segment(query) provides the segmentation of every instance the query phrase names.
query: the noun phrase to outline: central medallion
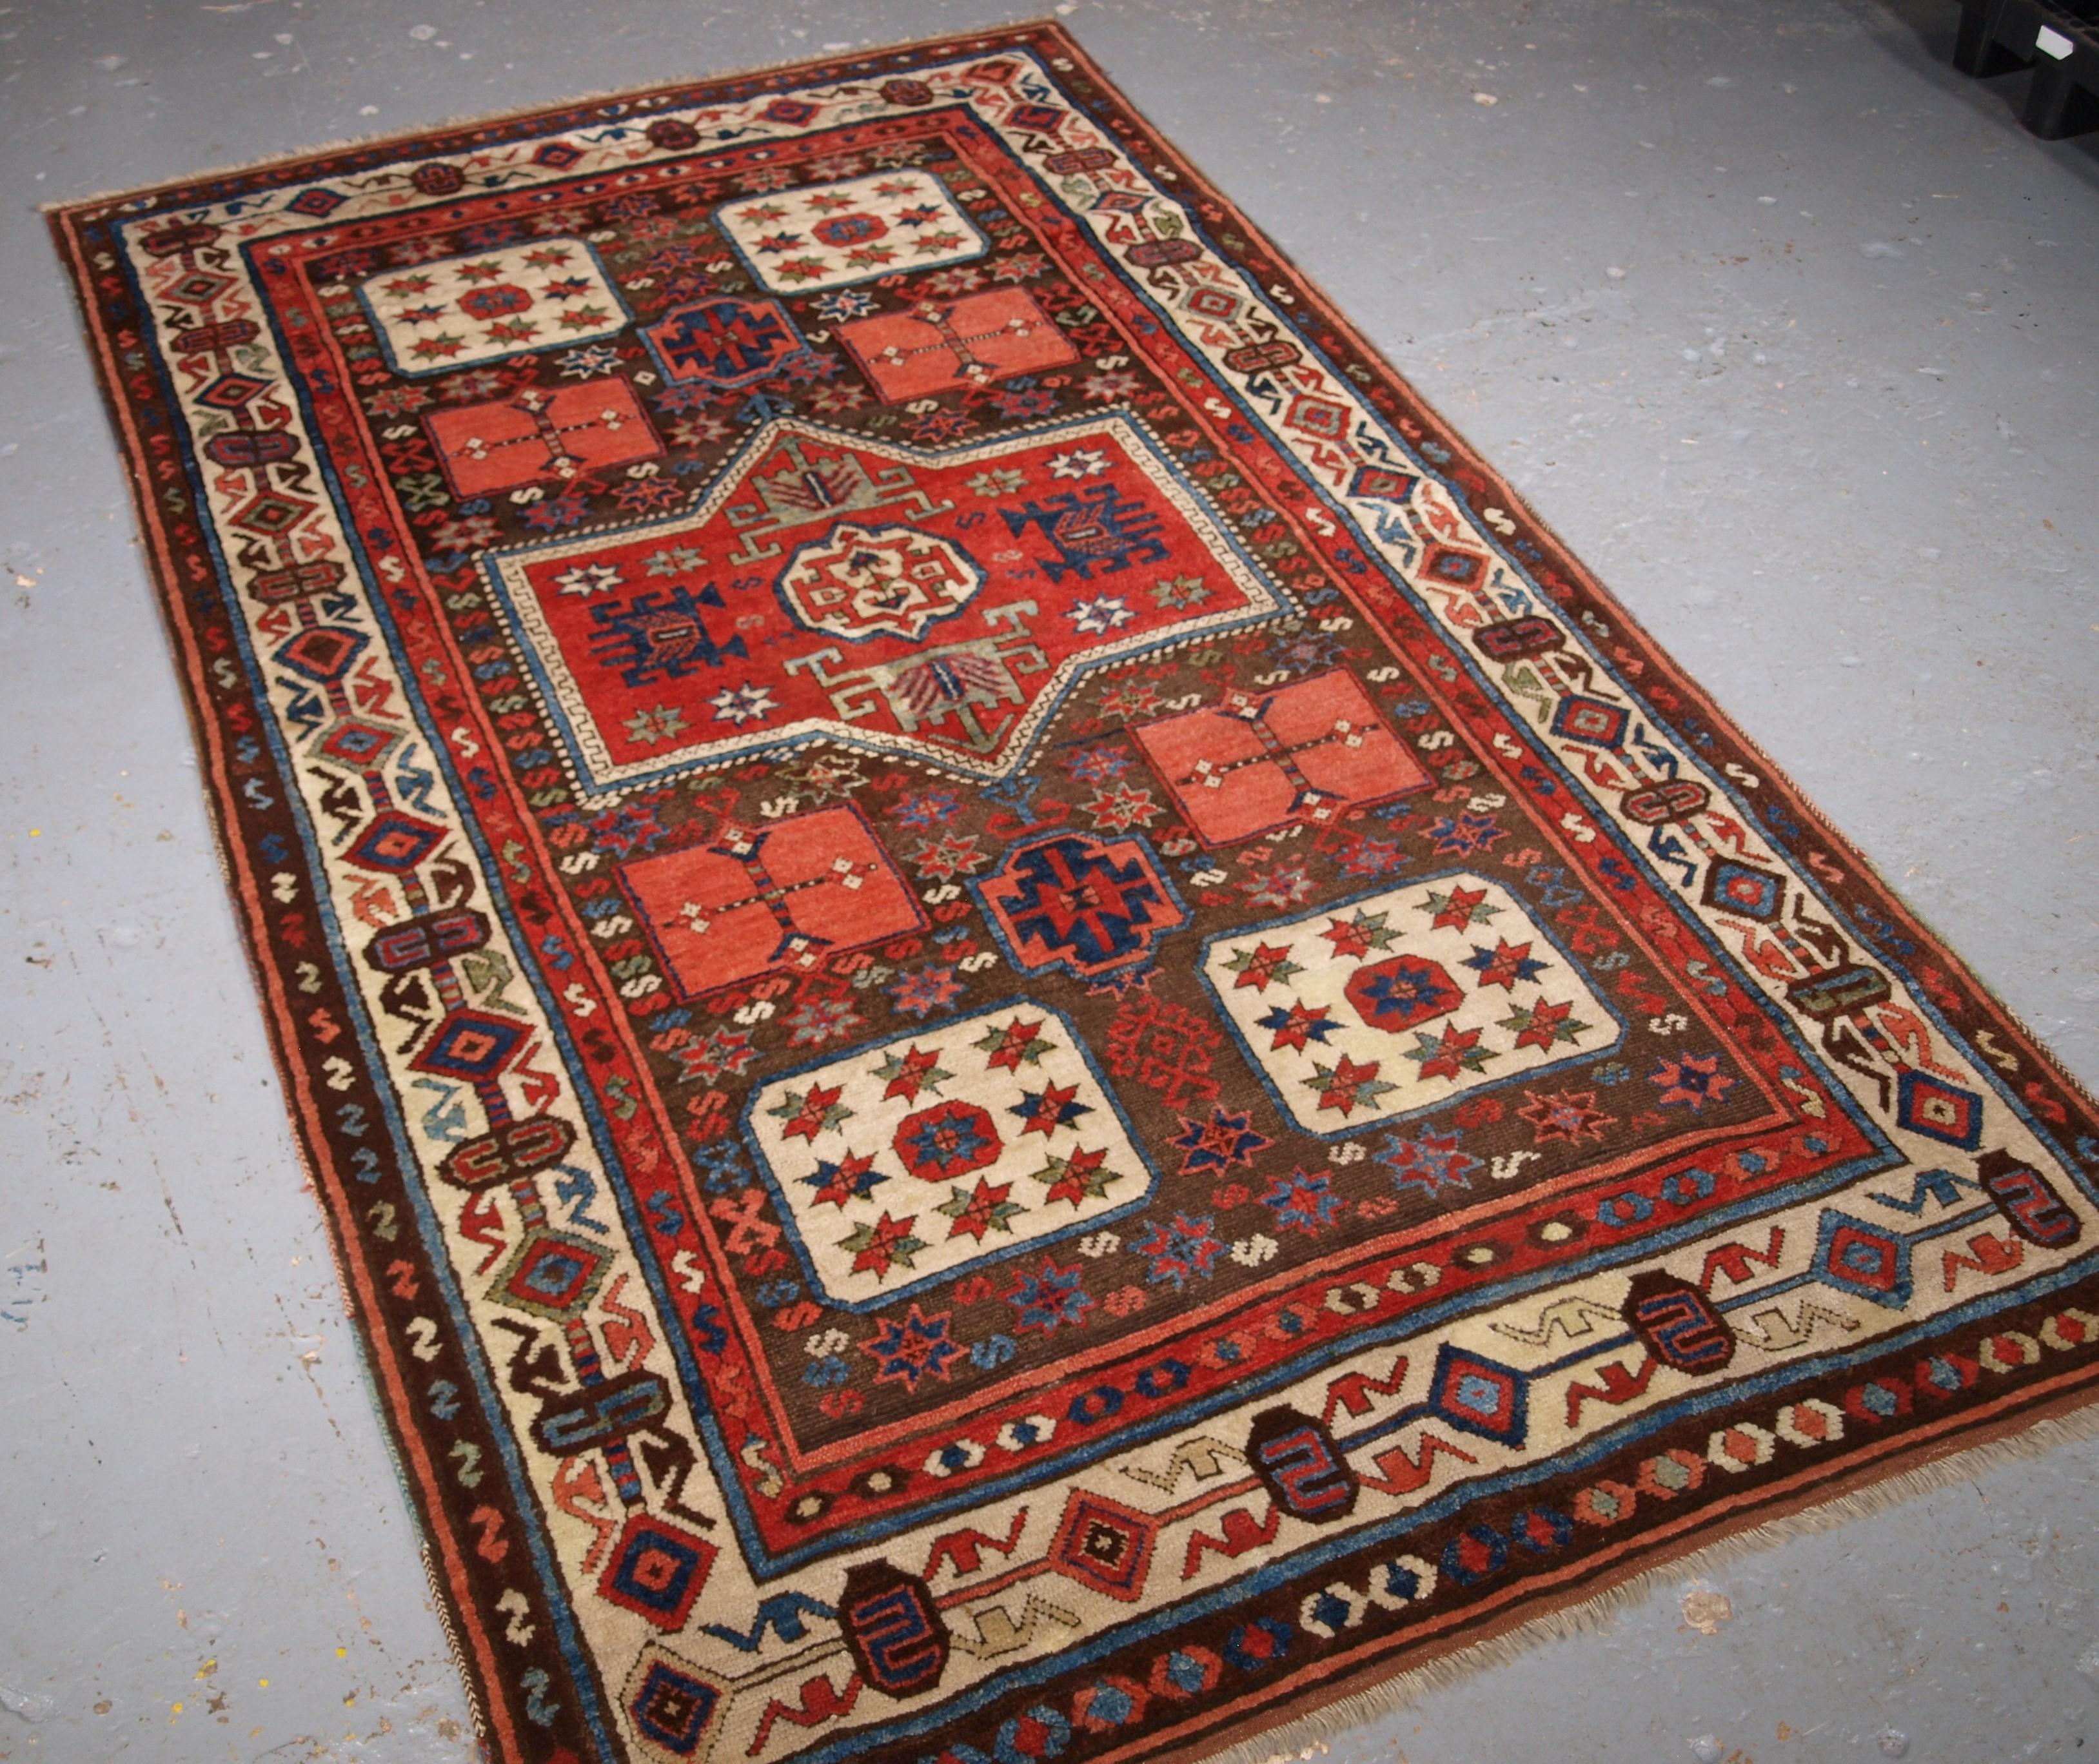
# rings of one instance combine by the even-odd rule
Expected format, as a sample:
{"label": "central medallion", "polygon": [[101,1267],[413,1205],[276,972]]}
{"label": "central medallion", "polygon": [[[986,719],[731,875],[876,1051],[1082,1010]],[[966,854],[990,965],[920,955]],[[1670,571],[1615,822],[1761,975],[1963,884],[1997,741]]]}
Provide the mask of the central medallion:
{"label": "central medallion", "polygon": [[687,511],[484,555],[485,578],[586,799],[819,738],[989,782],[1014,774],[1071,688],[1085,673],[1296,610],[1224,518],[1137,418],[1112,411],[945,450],[925,450],[779,417],[757,431]]}
{"label": "central medallion", "polygon": [[805,628],[858,642],[882,635],[915,642],[933,622],[958,613],[983,583],[983,574],[957,547],[943,539],[900,526],[865,526],[843,522],[821,540],[799,548],[775,585],[785,609]]}

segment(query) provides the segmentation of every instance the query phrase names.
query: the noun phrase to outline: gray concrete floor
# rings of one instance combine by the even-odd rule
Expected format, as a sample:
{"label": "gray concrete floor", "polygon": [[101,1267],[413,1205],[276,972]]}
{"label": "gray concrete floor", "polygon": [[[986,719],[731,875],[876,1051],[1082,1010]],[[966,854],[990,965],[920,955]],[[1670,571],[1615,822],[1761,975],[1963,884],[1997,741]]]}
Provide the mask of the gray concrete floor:
{"label": "gray concrete floor", "polygon": [[[1083,0],[1058,7],[1129,93],[1324,284],[2088,1084],[2099,1067],[2099,149],[2025,138],[2004,93],[1950,72],[1951,0]],[[279,1102],[209,844],[175,687],[69,301],[31,205],[460,115],[999,20],[1002,0],[19,0],[0,7],[1,260],[11,288],[0,322],[0,1760],[466,1760],[473,1742]],[[1549,1644],[1331,1744],[1336,1760],[1824,1760],[1897,1754],[1927,1764],[2070,1757],[2099,1731],[2099,1445],[2066,1448],[1712,1571],[1733,1612],[1709,1635],[1686,1621],[1677,1577],[1592,1634]]]}

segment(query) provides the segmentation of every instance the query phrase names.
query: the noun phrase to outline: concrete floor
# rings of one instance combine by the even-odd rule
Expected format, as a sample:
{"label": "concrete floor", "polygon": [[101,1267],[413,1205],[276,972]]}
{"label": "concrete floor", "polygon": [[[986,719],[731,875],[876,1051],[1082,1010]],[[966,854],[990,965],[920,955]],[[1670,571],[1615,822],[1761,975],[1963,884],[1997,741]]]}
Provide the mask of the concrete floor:
{"label": "concrete floor", "polygon": [[[1951,0],[1084,0],[1058,7],[1127,90],[1318,279],[2088,1083],[2099,1082],[2099,149],[2026,139],[2004,92],[1950,72]],[[0,1760],[466,1760],[473,1740],[284,1120],[209,844],[175,688],[68,298],[30,205],[460,115],[1000,20],[1001,0],[20,0],[0,7],[0,134],[11,200],[0,222],[11,296],[0,322]],[[1331,1744],[1337,1761],[1828,1760],[1889,1755],[1934,1764],[2070,1757],[2099,1732],[2099,1443],[2055,1451],[1711,1572],[1733,1613],[1709,1635],[1685,1621],[1681,1577],[1584,1638],[1553,1643]]]}

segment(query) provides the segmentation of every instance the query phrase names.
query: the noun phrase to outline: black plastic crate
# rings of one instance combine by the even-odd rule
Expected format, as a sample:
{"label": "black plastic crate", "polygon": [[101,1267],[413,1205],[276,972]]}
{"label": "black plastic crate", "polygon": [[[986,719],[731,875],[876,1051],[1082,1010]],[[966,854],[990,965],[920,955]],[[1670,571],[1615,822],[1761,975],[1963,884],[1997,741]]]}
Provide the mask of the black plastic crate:
{"label": "black plastic crate", "polygon": [[2099,0],[1961,0],[1961,20],[1952,56],[1956,68],[1976,77],[1987,77],[2030,66],[2034,71],[2021,116],[2024,126],[2041,139],[2054,139],[2099,127]]}

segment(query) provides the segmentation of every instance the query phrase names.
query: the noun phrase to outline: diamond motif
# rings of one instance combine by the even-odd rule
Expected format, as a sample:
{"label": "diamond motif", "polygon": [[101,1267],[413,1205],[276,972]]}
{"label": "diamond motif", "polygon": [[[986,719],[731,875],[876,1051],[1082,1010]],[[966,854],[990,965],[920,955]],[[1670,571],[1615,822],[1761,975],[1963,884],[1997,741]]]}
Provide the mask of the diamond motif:
{"label": "diamond motif", "polygon": [[[640,1735],[673,1759],[697,1759],[709,1743],[707,1732],[724,1695],[723,1689],[665,1654],[645,1654],[626,1699],[627,1710]],[[565,1754],[558,1750],[548,1764],[557,1764]]]}
{"label": "diamond motif", "polygon": [[414,869],[447,837],[443,829],[397,810],[387,810],[371,821],[344,854],[347,861],[362,869],[401,875]]}
{"label": "diamond motif", "polygon": [[1057,1572],[1120,1601],[1135,1602],[1141,1595],[1151,1564],[1159,1524],[1151,1516],[1082,1489],[1072,1490],[1048,1556],[1050,1565]]}
{"label": "diamond motif", "polygon": [[604,1252],[583,1238],[542,1228],[530,1232],[498,1272],[489,1291],[491,1299],[554,1321],[562,1321],[578,1311],[594,1297],[606,1271]]}
{"label": "diamond motif", "polygon": [[529,1038],[530,1031],[519,1022],[469,1007],[453,1010],[411,1063],[416,1069],[478,1084],[490,1082],[501,1073]]}
{"label": "diamond motif", "polygon": [[1897,1084],[1897,1120],[1899,1125],[1952,1146],[1973,1151],[1979,1146],[1983,1121],[1983,1100],[1979,1094],[1920,1071],[1902,1072]]}
{"label": "diamond motif", "polygon": [[1815,1278],[1830,1286],[1893,1310],[1906,1306],[1912,1292],[1911,1251],[1906,1238],[1831,1208],[1822,1214],[1811,1270]]}
{"label": "diamond motif", "polygon": [[706,1582],[717,1551],[715,1546],[649,1514],[631,1514],[601,1576],[598,1589],[603,1597],[669,1632],[681,1629]]}
{"label": "diamond motif", "polygon": [[1509,1445],[1521,1445],[1527,1433],[1527,1379],[1516,1370],[1446,1343],[1440,1348],[1428,1401],[1431,1409],[1450,1426]]}
{"label": "diamond motif", "polygon": [[1783,881],[1775,874],[1732,860],[1718,859],[1708,867],[1701,896],[1707,904],[1762,923],[1775,920],[1783,908],[1784,892]]}
{"label": "diamond motif", "polygon": [[303,630],[275,652],[274,660],[317,684],[327,685],[341,678],[369,645],[370,640],[365,634],[340,627],[314,626]]}
{"label": "diamond motif", "polygon": [[1608,750],[1622,746],[1630,718],[1625,707],[1579,695],[1571,695],[1560,700],[1550,725],[1551,732],[1561,738]]}
{"label": "diamond motif", "polygon": [[315,511],[315,504],[273,491],[267,491],[254,498],[232,517],[233,524],[251,531],[272,536],[283,534],[305,520]]}
{"label": "diamond motif", "polygon": [[341,719],[331,725],[313,742],[313,752],[362,771],[378,768],[388,753],[405,737],[403,731],[379,726],[354,717]]}
{"label": "diamond motif", "polygon": [[202,306],[207,305],[235,284],[233,277],[196,270],[186,275],[167,290],[168,297],[179,302]]}

